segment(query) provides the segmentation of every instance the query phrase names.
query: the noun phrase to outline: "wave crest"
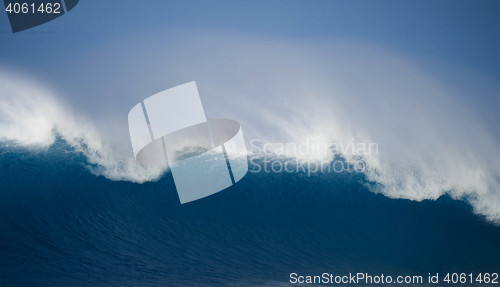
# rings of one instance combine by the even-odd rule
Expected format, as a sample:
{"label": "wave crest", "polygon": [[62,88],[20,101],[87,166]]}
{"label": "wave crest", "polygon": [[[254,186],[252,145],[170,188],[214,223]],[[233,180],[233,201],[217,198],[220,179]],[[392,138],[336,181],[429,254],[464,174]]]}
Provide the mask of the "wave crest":
{"label": "wave crest", "polygon": [[157,179],[165,171],[140,166],[131,155],[131,149],[127,146],[111,145],[103,140],[102,136],[89,120],[77,115],[66,108],[56,99],[53,92],[42,85],[32,80],[28,80],[1,71],[0,76],[0,119],[0,140],[16,146],[22,146],[34,149],[45,149],[51,146],[59,136],[78,152],[82,152],[88,159],[89,170],[97,175],[102,175],[112,180],[126,180],[140,183]]}

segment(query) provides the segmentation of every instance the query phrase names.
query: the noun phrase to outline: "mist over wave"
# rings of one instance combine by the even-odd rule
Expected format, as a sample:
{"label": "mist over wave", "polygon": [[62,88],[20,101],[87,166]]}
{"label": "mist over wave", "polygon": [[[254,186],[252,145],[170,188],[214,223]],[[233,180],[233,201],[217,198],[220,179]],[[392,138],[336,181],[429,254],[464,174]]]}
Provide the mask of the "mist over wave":
{"label": "mist over wave", "polygon": [[[150,38],[130,44],[118,43],[90,53],[73,66],[76,71],[87,71],[89,66],[106,74],[114,74],[106,84],[115,88],[93,87],[107,91],[108,95],[96,94],[101,105],[121,120],[120,127],[90,113],[86,120],[76,119],[74,111],[62,108],[50,93],[42,93],[40,87],[28,85],[22,80],[3,77],[0,96],[3,102],[0,135],[2,139],[24,145],[49,146],[57,133],[88,156],[92,171],[114,180],[127,180],[141,182],[158,179],[163,171],[143,169],[134,162],[128,141],[125,114],[137,101],[163,89],[196,79],[208,117],[224,117],[238,120],[242,125],[246,140],[258,139],[271,143],[301,143],[309,139],[326,143],[364,142],[378,144],[378,153],[362,155],[367,179],[376,183],[371,190],[393,198],[404,198],[413,200],[436,199],[445,194],[457,199],[464,199],[471,203],[475,211],[496,222],[500,221],[500,154],[496,145],[500,137],[491,118],[477,102],[472,92],[483,92],[484,107],[498,104],[491,96],[498,90],[496,84],[472,74],[439,76],[439,71],[433,71],[429,65],[380,48],[361,43],[317,41],[306,45],[254,36],[218,35],[195,35],[199,45],[191,45],[188,39],[169,44],[169,51],[152,48],[165,46],[167,40],[161,37]],[[287,154],[306,161],[331,160],[331,154]],[[90,110],[81,99],[87,96],[81,91],[78,104],[83,107],[82,118]],[[134,81],[146,71],[154,70],[155,74],[141,82]],[[118,71],[112,63],[122,63],[136,68]],[[342,156],[350,163],[360,155],[343,152]],[[122,133],[103,137],[103,131],[115,128]],[[138,54],[131,59],[130,52],[148,50],[148,54]],[[154,69],[161,64],[172,68],[162,70]],[[117,105],[116,95],[123,97]],[[458,68],[444,65],[441,69]],[[108,138],[120,139],[112,142]]]}

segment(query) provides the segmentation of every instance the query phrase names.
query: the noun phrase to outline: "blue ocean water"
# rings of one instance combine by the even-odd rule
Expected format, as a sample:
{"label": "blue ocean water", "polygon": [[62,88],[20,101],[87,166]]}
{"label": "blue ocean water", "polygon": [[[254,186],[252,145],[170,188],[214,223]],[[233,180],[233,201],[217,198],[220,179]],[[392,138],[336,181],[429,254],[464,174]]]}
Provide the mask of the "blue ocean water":
{"label": "blue ocean water", "polygon": [[389,274],[426,274],[430,272],[500,272],[500,228],[475,214],[466,202],[453,200],[445,196],[435,201],[417,202],[391,199],[368,191],[363,175],[358,173],[328,173],[309,176],[303,173],[249,173],[237,184],[215,195],[180,206],[171,174],[167,173],[159,181],[140,184],[123,181],[112,181],[89,172],[87,159],[59,139],[49,150],[32,150],[3,144],[0,148],[0,286],[268,286],[287,285],[290,273],[315,274],[323,272],[369,272]]}

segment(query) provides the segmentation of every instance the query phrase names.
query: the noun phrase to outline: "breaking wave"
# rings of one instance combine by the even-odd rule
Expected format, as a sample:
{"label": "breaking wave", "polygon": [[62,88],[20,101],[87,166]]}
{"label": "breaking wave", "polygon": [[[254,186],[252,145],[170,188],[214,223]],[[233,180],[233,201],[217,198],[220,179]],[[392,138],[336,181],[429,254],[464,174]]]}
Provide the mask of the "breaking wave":
{"label": "breaking wave", "polygon": [[[253,96],[241,92],[238,98],[224,98],[222,102],[240,101],[247,109],[236,115],[227,115],[241,120],[250,152],[257,152],[250,142],[257,137],[264,143],[275,144],[284,141],[299,144],[311,138],[318,142],[329,144],[357,142],[377,144],[377,153],[359,154],[340,149],[336,152],[348,162],[363,161],[365,178],[374,183],[369,188],[374,192],[381,193],[389,197],[415,200],[436,199],[447,193],[454,199],[463,199],[471,204],[476,212],[495,222],[500,221],[500,155],[496,143],[498,138],[478,114],[467,107],[467,101],[419,71],[404,63],[386,58],[375,62],[371,59],[358,59],[357,70],[344,68],[340,74],[333,71],[323,72],[332,75],[329,85],[312,82],[307,88],[276,89],[271,87],[267,94],[287,94],[289,101],[277,103],[270,97],[259,99],[259,103],[249,101]],[[101,128],[107,124],[93,121],[65,107],[50,90],[35,82],[3,72],[0,78],[0,139],[9,145],[43,149],[50,147],[58,136],[88,158],[87,168],[96,175],[102,175],[111,180],[121,180],[141,183],[160,179],[165,170],[148,169],[136,164],[128,141],[112,141],[110,136],[102,137]],[[308,153],[272,151],[276,157],[289,156],[304,161],[331,161],[335,155],[327,153]],[[383,62],[385,72],[373,76],[373,67],[381,66]],[[353,63],[343,63],[334,56],[337,66],[346,67]],[[220,91],[220,97],[237,91]],[[266,78],[276,78],[273,73],[262,76]],[[128,136],[121,135],[122,140]]]}

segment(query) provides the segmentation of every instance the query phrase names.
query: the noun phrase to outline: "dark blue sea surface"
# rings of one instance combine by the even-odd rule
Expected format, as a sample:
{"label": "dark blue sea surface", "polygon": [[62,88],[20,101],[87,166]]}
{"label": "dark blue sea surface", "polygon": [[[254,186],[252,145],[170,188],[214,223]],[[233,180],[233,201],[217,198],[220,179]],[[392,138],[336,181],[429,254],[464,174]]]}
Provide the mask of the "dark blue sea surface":
{"label": "dark blue sea surface", "polygon": [[87,159],[60,140],[47,151],[35,151],[3,144],[0,148],[0,286],[268,286],[287,285],[291,271],[303,274],[362,272],[393,274],[426,274],[430,272],[500,272],[500,228],[474,213],[466,202],[453,200],[445,196],[435,201],[416,202],[389,198],[369,191],[361,173],[329,173],[310,176],[303,173],[249,173],[237,184],[215,195],[180,206],[171,174],[167,173],[159,181],[140,184],[123,181],[112,181],[89,172]]}

